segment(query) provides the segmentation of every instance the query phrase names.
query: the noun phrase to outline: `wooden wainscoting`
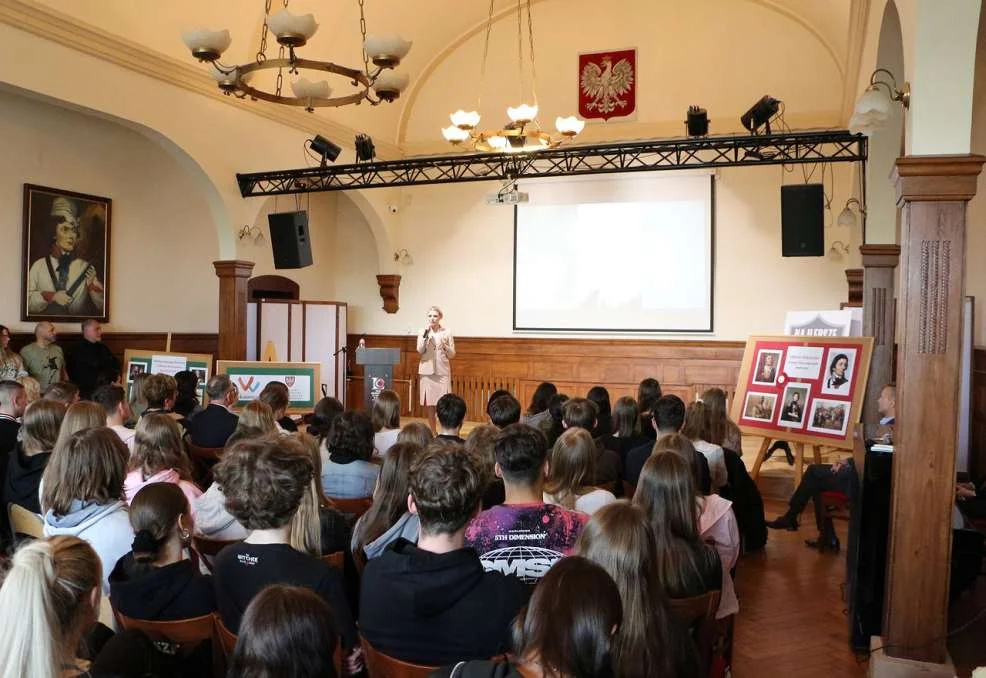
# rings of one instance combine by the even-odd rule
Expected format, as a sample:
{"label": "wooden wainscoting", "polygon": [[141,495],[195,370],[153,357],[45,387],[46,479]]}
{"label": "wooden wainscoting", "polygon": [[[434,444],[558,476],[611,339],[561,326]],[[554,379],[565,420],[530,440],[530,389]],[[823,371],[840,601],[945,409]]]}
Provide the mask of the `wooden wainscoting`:
{"label": "wooden wainscoting", "polygon": [[[490,393],[499,388],[510,390],[526,406],[538,384],[545,380],[555,383],[560,391],[572,395],[584,395],[594,384],[607,387],[613,401],[624,395],[635,395],[639,381],[652,376],[660,381],[665,393],[674,394],[689,403],[704,389],[715,386],[722,388],[731,396],[734,391],[745,342],[710,341],[551,339],[513,337],[505,338],[456,337],[457,356],[453,361],[453,390],[466,400],[468,409],[467,420],[478,421],[485,419],[485,406]],[[417,403],[417,367],[416,336],[350,334],[347,341],[349,350],[349,382],[347,407],[360,407],[363,392],[362,367],[355,364],[355,349],[361,337],[369,348],[400,348],[402,361],[394,368],[395,387],[404,402],[412,401],[405,411],[414,416],[425,415]]]}
{"label": "wooden wainscoting", "polygon": [[[122,363],[125,349],[159,350],[164,351],[167,345],[167,332],[104,332],[103,341]],[[172,333],[171,338],[171,352],[210,354],[217,359],[218,345],[218,333]],[[57,342],[66,353],[83,338],[80,332],[59,332]],[[34,334],[21,332],[12,334],[11,348],[18,351],[24,346],[34,341]]]}

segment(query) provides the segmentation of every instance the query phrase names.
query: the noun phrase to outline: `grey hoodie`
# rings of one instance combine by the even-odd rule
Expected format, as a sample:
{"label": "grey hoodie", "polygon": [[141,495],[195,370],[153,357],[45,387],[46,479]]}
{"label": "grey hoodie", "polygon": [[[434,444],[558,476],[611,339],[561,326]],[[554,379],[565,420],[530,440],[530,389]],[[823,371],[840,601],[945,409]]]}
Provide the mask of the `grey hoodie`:
{"label": "grey hoodie", "polygon": [[128,506],[122,501],[116,501],[106,504],[73,500],[66,514],[56,514],[50,509],[44,516],[44,536],[55,536],[62,535],[75,536],[89,543],[97,554],[101,562],[104,593],[109,594],[108,578],[120,557],[130,552],[134,535],[129,519]]}
{"label": "grey hoodie", "polygon": [[[417,515],[405,512],[393,526],[373,541],[364,546],[364,552],[368,560],[380,555],[390,543],[401,537],[412,543],[416,543],[418,536],[419,520]],[[364,519],[365,513],[354,527],[351,548],[354,552],[358,546],[357,539],[360,523]]]}

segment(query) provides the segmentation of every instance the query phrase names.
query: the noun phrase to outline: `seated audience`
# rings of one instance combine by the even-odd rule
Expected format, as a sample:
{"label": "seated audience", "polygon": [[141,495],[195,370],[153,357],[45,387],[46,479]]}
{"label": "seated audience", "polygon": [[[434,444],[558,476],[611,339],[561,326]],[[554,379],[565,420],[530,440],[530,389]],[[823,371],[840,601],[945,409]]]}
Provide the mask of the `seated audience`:
{"label": "seated audience", "polygon": [[657,436],[657,430],[650,422],[652,415],[652,409],[656,403],[663,395],[661,386],[657,379],[651,378],[645,378],[640,382],[636,400],[640,411],[641,423],[641,431],[644,436],[652,440],[656,440]]}
{"label": "seated audience", "polygon": [[338,678],[334,661],[334,652],[339,636],[333,611],[325,601],[307,588],[283,585],[271,585],[259,592],[246,609],[241,623],[236,645],[228,660],[227,676],[253,678]]}
{"label": "seated audience", "polygon": [[321,479],[326,496],[340,498],[362,498],[372,496],[380,467],[370,461],[373,450],[373,433],[370,418],[362,412],[348,411],[339,416],[335,421],[331,431],[323,446],[323,463]]}
{"label": "seated audience", "polygon": [[622,624],[622,606],[619,590],[610,575],[601,567],[581,557],[573,556],[561,560],[553,566],[534,590],[527,608],[521,612],[514,624],[513,652],[507,660],[476,660],[463,662],[435,671],[433,678],[613,678],[620,675],[614,663],[616,644],[615,638]]}
{"label": "seated audience", "polygon": [[419,520],[417,515],[408,511],[409,475],[411,466],[415,458],[425,449],[414,443],[395,443],[385,456],[373,496],[373,502],[369,510],[358,519],[353,530],[351,549],[353,553],[362,552],[366,559],[376,558],[383,553],[384,549],[400,537],[412,542],[417,540]]}
{"label": "seated audience", "polygon": [[563,415],[564,405],[569,399],[568,395],[559,393],[550,398],[548,407],[549,414],[549,418],[541,422],[538,428],[545,434],[549,447],[552,447],[564,430]]}
{"label": "seated audience", "polygon": [[238,632],[241,619],[250,601],[265,587],[272,584],[287,584],[310,589],[328,602],[339,633],[348,652],[359,646],[356,630],[343,590],[341,575],[335,568],[312,556],[292,548],[289,542],[290,524],[313,477],[312,463],[297,442],[286,437],[268,437],[238,442],[228,449],[214,471],[217,480],[224,489],[227,510],[250,532],[245,541],[227,547],[215,558],[214,581],[217,605],[223,624],[234,633]]}
{"label": "seated audience", "polygon": [[685,416],[685,420],[680,433],[691,440],[695,448],[699,452],[707,459],[709,467],[712,492],[716,492],[728,483],[728,474],[723,450],[721,446],[711,443],[706,439],[709,437],[708,420],[704,403],[696,402],[688,406]]}
{"label": "seated audience", "polygon": [[20,355],[9,347],[11,336],[8,328],[4,325],[0,325],[0,381],[5,381],[14,380],[21,376],[28,376],[28,372]]}
{"label": "seated audience", "polygon": [[[619,455],[613,451],[604,449],[601,440],[594,438],[595,448],[595,472],[591,480],[593,485],[611,485],[616,496],[622,496],[622,468]],[[575,428],[582,428],[591,434],[596,427],[597,415],[595,404],[584,398],[572,398],[567,401],[563,408],[563,424],[566,429]]]}
{"label": "seated audience", "polygon": [[49,400],[53,400],[61,403],[67,407],[80,401],[80,389],[74,384],[67,381],[58,381],[51,384],[43,390],[43,398]]}
{"label": "seated audience", "polygon": [[400,430],[400,419],[401,403],[398,394],[391,390],[382,390],[379,395],[371,410],[371,419],[374,431],[374,454],[378,456],[384,456],[392,445],[396,443]]}
{"label": "seated audience", "polygon": [[190,460],[184,450],[181,431],[176,421],[165,414],[146,413],[137,424],[133,450],[129,460],[128,471],[125,481],[124,488],[127,501],[131,502],[140,489],[151,483],[172,483],[178,485],[191,505],[203,492],[192,481]]}
{"label": "seated audience", "polygon": [[533,394],[529,405],[526,411],[522,414],[521,423],[533,426],[537,428],[544,422],[548,421],[551,416],[549,409],[550,399],[558,393],[557,388],[553,383],[547,382],[543,382],[538,385]]}
{"label": "seated audience", "polygon": [[548,477],[545,484],[544,497],[545,502],[591,515],[600,508],[614,501],[615,497],[612,492],[591,486],[589,481],[595,476],[596,448],[592,438],[587,430],[580,428],[572,428],[565,431],[558,439],[551,451]]}
{"label": "seated audience", "polygon": [[440,664],[459,659],[487,658],[508,651],[511,622],[531,592],[519,579],[496,572],[485,572],[474,549],[464,547],[464,533],[468,522],[479,513],[484,480],[481,466],[466,450],[453,443],[436,441],[412,462],[407,508],[419,518],[417,545],[400,537],[377,558],[368,562],[362,576],[359,625],[363,635],[378,651],[401,660],[421,664]]}
{"label": "seated audience", "polygon": [[216,610],[213,585],[210,578],[201,574],[196,563],[184,557],[184,550],[189,544],[193,523],[188,499],[177,485],[160,482],[145,485],[134,497],[130,505],[129,517],[134,533],[131,552],[119,559],[109,576],[110,593],[114,609],[131,618],[155,621],[183,620],[208,614]]}
{"label": "seated audience", "polygon": [[92,400],[103,408],[106,418],[105,425],[116,433],[128,448],[132,451],[135,434],[134,430],[125,426],[126,422],[130,420],[132,415],[124,389],[117,385],[105,385],[100,387],[93,393]]}
{"label": "seated audience", "polygon": [[[547,446],[543,434],[528,425],[516,424],[507,427],[496,442],[496,475],[503,479],[505,490],[505,502],[482,512],[469,524],[465,536],[467,545],[476,549],[486,570],[515,574],[528,583],[536,583],[556,560],[571,553],[588,516],[543,501],[544,482],[548,472]],[[528,538],[536,535],[544,535],[537,539]]]}
{"label": "seated audience", "polygon": [[129,402],[132,415],[131,423],[135,424],[137,419],[142,415],[147,408],[147,401],[144,392],[144,386],[150,376],[147,372],[141,372],[133,377],[130,388],[130,397]]}
{"label": "seated audience", "polygon": [[490,402],[487,411],[491,423],[501,429],[520,421],[521,406],[518,400],[509,394],[505,394],[498,397]]}
{"label": "seated audience", "polygon": [[438,434],[435,438],[463,445],[465,441],[460,435],[461,428],[466,414],[466,403],[461,397],[455,394],[449,393],[441,397],[437,402],[436,409],[438,424]]}
{"label": "seated audience", "polygon": [[[248,530],[241,525],[232,514],[227,511],[225,504],[225,498],[222,488],[218,482],[213,482],[201,496],[194,500],[192,504],[192,511],[195,517],[195,533],[205,538],[220,541],[242,541],[248,534]],[[225,447],[226,451],[240,441],[251,440],[264,437],[263,433],[256,429],[241,429],[230,436]]]}
{"label": "seated audience", "polygon": [[345,408],[340,401],[332,397],[324,397],[317,402],[308,421],[307,432],[318,439],[320,444],[327,437],[330,430],[335,419],[344,412]]}
{"label": "seated audience", "polygon": [[11,535],[6,506],[10,504],[17,504],[36,514],[40,514],[39,489],[42,477],[56,444],[66,408],[60,403],[47,400],[40,400],[28,406],[25,411],[21,428],[22,440],[17,443],[5,461],[6,466],[2,488],[2,507],[0,511],[1,541],[6,542]]}
{"label": "seated audience", "polygon": [[108,577],[119,558],[130,551],[134,535],[129,520],[127,505],[123,500],[123,487],[129,453],[117,435],[106,427],[82,429],[57,446],[44,472],[41,508],[45,511],[43,531],[46,536],[68,535],[78,537],[88,542],[96,552],[102,564],[104,592],[108,592]]}
{"label": "seated audience", "polygon": [[177,388],[174,408],[175,412],[189,421],[202,411],[198,395],[199,379],[197,372],[190,370],[178,371],[174,376]]}
{"label": "seated audience", "polygon": [[417,444],[422,447],[426,447],[434,439],[434,435],[430,427],[422,422],[411,422],[403,427],[397,437],[396,442],[404,442]]}
{"label": "seated audience", "polygon": [[618,675],[624,678],[649,678],[653,676],[672,678],[699,678],[699,665],[696,649],[671,609],[659,577],[657,545],[646,514],[639,506],[620,501],[604,507],[592,516],[580,536],[577,548],[577,554],[603,567],[611,576],[619,589],[623,607],[623,622],[615,638],[614,661]]}
{"label": "seated audience", "polygon": [[610,435],[613,431],[611,403],[609,393],[605,387],[597,385],[592,387],[587,393],[586,398],[596,406],[596,427],[590,432],[593,438],[603,438]]}
{"label": "seated audience", "polygon": [[657,572],[668,598],[684,598],[699,595],[711,590],[720,590],[723,582],[723,568],[716,550],[702,541],[699,526],[699,515],[695,503],[696,491],[692,469],[679,455],[671,453],[662,453],[650,457],[645,464],[632,502],[642,507],[648,517],[657,545]]}
{"label": "seated audience", "polygon": [[476,457],[480,462],[486,476],[486,487],[484,491],[482,501],[484,510],[503,503],[505,496],[503,480],[496,475],[495,470],[496,461],[495,450],[495,444],[501,433],[499,429],[490,423],[474,427],[465,441],[465,449]]}
{"label": "seated audience", "polygon": [[102,324],[94,319],[87,319],[81,322],[82,339],[71,348],[66,356],[66,368],[69,379],[80,388],[80,396],[84,399],[88,399],[96,388],[102,385],[116,381],[120,375],[120,362],[106,344],[102,342]]}
{"label": "seated audience", "polygon": [[734,451],[737,455],[742,456],[742,435],[737,425],[728,417],[726,394],[721,388],[710,388],[703,392],[700,399],[704,403],[708,420],[706,432],[708,436],[708,442],[720,446],[724,449]]}
{"label": "seated audience", "polygon": [[[678,434],[684,423],[686,407],[683,401],[675,395],[667,395],[660,398],[654,403],[649,421],[657,438],[672,434]],[[654,438],[627,453],[627,464],[625,470],[625,480],[632,485],[636,486],[643,466],[654,452]],[[709,463],[705,456],[696,451],[696,461],[699,474],[697,485],[703,495],[711,494],[711,476],[709,470]]]}
{"label": "seated audience", "polygon": [[211,376],[206,385],[206,393],[209,398],[209,404],[188,423],[189,440],[195,446],[205,448],[222,448],[237,426],[239,417],[230,410],[239,398],[239,392],[226,374],[220,374]]}
{"label": "seated audience", "polygon": [[151,413],[167,415],[179,423],[182,430],[183,436],[187,428],[188,421],[173,409],[177,396],[177,382],[173,376],[165,374],[152,374],[143,385],[143,395],[147,402],[147,407],[141,417]]}
{"label": "seated audience", "polygon": [[259,430],[263,435],[280,433],[273,411],[268,404],[259,400],[254,400],[249,402],[241,409],[237,424],[236,430],[241,430],[248,429]]}
{"label": "seated audience", "polygon": [[27,372],[37,381],[41,392],[56,381],[69,379],[65,367],[65,360],[62,348],[55,343],[57,335],[54,325],[48,321],[42,321],[36,325],[34,331],[35,341],[21,349],[20,354]]}
{"label": "seated audience", "polygon": [[30,376],[17,377],[16,382],[24,388],[26,397],[27,403],[31,403],[41,399],[41,388],[38,380]]}
{"label": "seated audience", "polygon": [[5,380],[0,382],[0,455],[0,459],[6,460],[7,456],[16,445],[21,424],[20,420],[23,416],[28,403],[26,392],[22,385],[15,381]]}
{"label": "seated audience", "polygon": [[612,450],[618,454],[625,470],[629,451],[646,443],[648,439],[639,431],[639,414],[636,402],[632,397],[625,396],[618,399],[613,407],[613,432],[609,435],[602,438],[603,449]]}
{"label": "seated audience", "polygon": [[318,440],[308,434],[298,433],[290,435],[300,446],[313,465],[313,475],[307,491],[303,494],[301,503],[298,510],[292,519],[289,539],[291,546],[300,551],[317,557],[338,552],[348,553],[350,544],[351,534],[345,515],[332,507],[323,490],[321,482],[321,458]]}
{"label": "seated audience", "polygon": [[290,392],[286,384],[282,382],[272,381],[264,387],[258,397],[259,400],[265,402],[271,407],[275,421],[279,431],[288,433],[297,432],[298,428],[296,423],[287,413],[290,403]]}
{"label": "seated audience", "polygon": [[493,402],[500,397],[506,395],[512,395],[509,390],[501,389],[497,389],[491,393],[487,401],[486,412],[489,418],[490,414],[490,408]]}

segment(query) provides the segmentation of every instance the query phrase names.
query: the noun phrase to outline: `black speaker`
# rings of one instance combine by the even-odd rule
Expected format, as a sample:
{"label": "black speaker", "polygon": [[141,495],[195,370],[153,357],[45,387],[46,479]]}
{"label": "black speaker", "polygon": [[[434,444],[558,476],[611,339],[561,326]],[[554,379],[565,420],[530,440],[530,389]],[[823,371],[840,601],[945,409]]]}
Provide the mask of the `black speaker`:
{"label": "black speaker", "polygon": [[822,184],[805,184],[781,186],[782,252],[783,257],[824,256],[824,193]]}
{"label": "black speaker", "polygon": [[270,235],[275,269],[295,269],[312,265],[312,257],[308,226],[308,215],[306,210],[295,212],[273,213],[268,215]]}

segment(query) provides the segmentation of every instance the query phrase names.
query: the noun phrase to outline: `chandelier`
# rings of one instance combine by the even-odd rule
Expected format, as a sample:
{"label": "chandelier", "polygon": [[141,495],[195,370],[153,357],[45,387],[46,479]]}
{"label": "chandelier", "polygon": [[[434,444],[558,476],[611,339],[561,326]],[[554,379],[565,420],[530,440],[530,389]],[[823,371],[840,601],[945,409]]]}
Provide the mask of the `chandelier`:
{"label": "chandelier", "polygon": [[[543,130],[537,119],[539,111],[536,92],[536,73],[534,57],[534,43],[530,0],[517,0],[516,15],[517,26],[520,103],[516,106],[507,106],[507,115],[510,122],[497,129],[478,130],[480,116],[479,111],[486,70],[490,35],[493,22],[493,10],[494,0],[490,0],[480,78],[480,99],[475,110],[467,111],[460,109],[450,115],[451,125],[441,130],[444,138],[452,144],[484,152],[531,152],[555,147],[579,134],[586,123],[574,116],[556,118],[555,124],[558,135],[553,135]],[[523,54],[523,14],[525,7],[527,16],[527,44],[529,51],[532,103],[524,103],[525,89],[525,74]]]}
{"label": "chandelier", "polygon": [[[230,31],[198,28],[182,32],[182,38],[196,59],[210,64],[210,73],[225,94],[243,98],[249,97],[283,105],[302,106],[311,113],[317,107],[338,107],[368,101],[371,105],[394,101],[408,85],[408,75],[393,71],[410,49],[411,43],[396,35],[367,35],[363,0],[359,0],[360,22],[363,50],[363,68],[351,68],[328,62],[299,58],[295,51],[311,39],[318,27],[312,14],[297,16],[287,11],[289,0],[283,0],[283,8],[271,15],[272,0],[265,0],[264,19],[259,48],[253,62],[241,65],[225,65],[218,61],[231,42]],[[311,71],[334,74],[349,79],[351,86],[361,88],[355,93],[332,97],[332,89],[327,80],[309,79],[300,75],[299,71]],[[276,69],[273,92],[249,84],[256,72]],[[272,33],[279,46],[277,58],[267,58],[268,38]],[[292,97],[282,93],[285,70],[288,76],[299,76],[290,82]]]}

